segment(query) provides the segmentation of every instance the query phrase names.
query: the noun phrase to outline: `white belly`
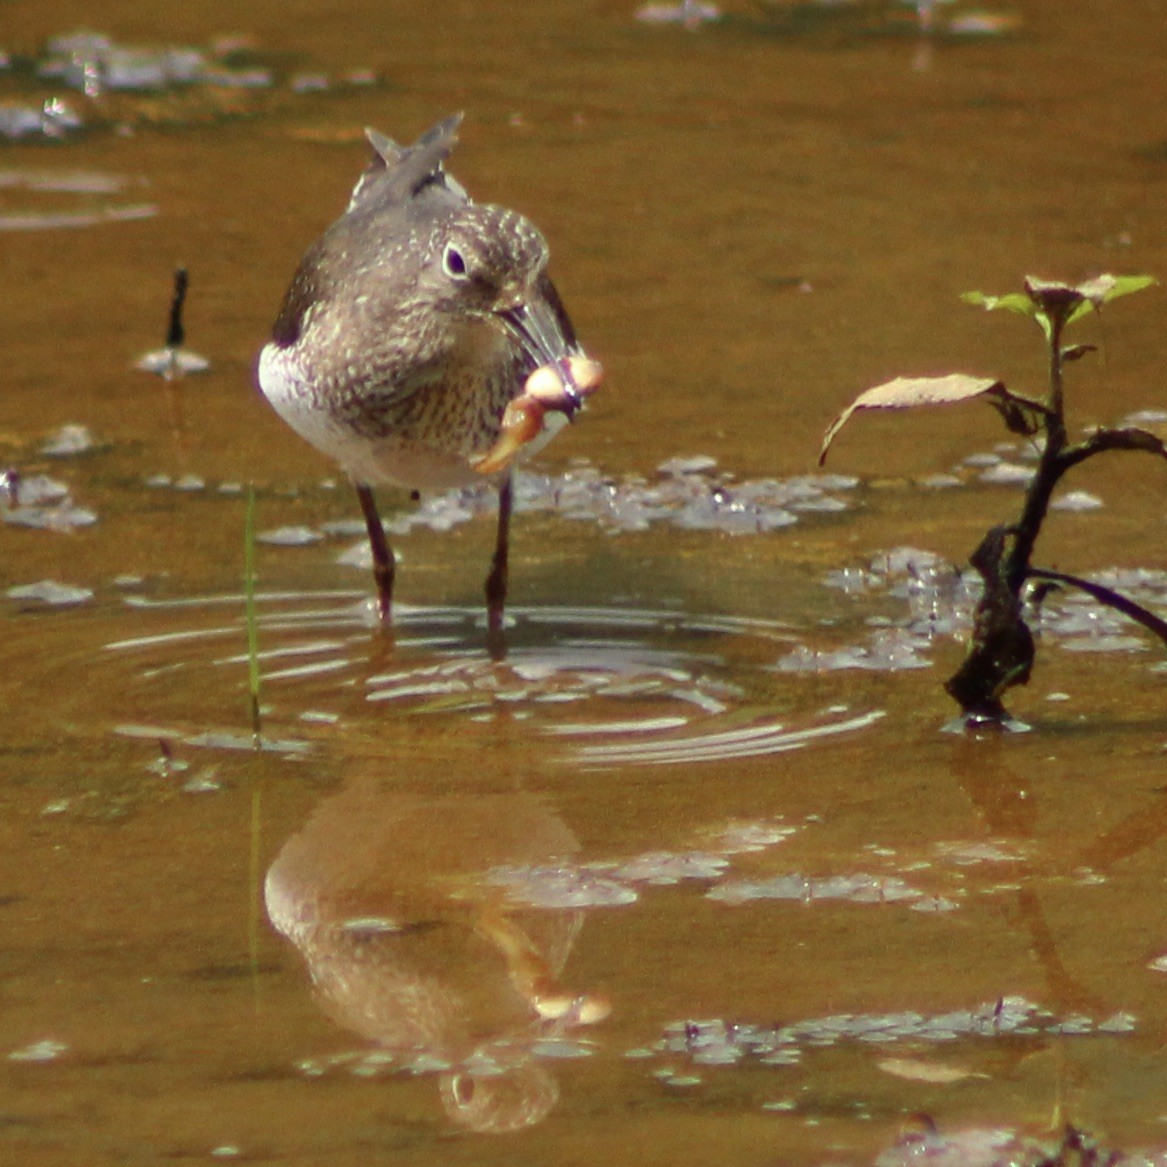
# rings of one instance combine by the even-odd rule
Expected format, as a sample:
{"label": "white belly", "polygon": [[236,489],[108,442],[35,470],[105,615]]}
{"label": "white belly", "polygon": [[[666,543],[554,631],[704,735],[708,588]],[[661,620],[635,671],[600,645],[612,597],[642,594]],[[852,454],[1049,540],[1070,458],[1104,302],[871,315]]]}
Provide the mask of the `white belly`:
{"label": "white belly", "polygon": [[[413,490],[429,490],[482,484],[492,478],[479,474],[465,458],[420,444],[390,437],[371,439],[337,421],[301,376],[293,351],[269,342],[260,353],[257,372],[258,387],[282,419],[305,440],[338,463],[355,482],[373,485],[390,485]],[[544,431],[522,451],[522,460],[541,449],[568,420],[562,413],[547,413]]]}

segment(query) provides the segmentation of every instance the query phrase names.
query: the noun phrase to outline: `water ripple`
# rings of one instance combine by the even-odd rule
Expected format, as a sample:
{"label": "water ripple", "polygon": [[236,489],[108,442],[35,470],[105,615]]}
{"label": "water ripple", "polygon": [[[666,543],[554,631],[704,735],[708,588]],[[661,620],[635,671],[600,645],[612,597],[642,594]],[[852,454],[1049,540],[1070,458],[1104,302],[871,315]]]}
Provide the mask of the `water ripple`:
{"label": "water ripple", "polygon": [[[387,707],[404,717],[459,717],[471,722],[519,720],[530,735],[561,747],[546,757],[586,768],[693,764],[768,756],[871,727],[884,712],[838,708],[809,717],[776,717],[762,693],[774,689],[773,673],[762,661],[772,659],[773,645],[788,649],[796,640],[787,624],[763,619],[697,615],[666,609],[573,606],[519,607],[510,610],[506,659],[494,660],[484,651],[480,612],[476,608],[399,606],[393,647],[381,668],[370,668],[369,605],[362,591],[270,592],[259,595],[260,668],[265,691],[278,692],[282,709],[302,696],[307,708],[327,711],[331,701],[345,708],[330,724],[361,720],[360,705]],[[153,630],[107,642],[105,649],[124,658],[145,681],[176,667],[214,675],[216,687],[229,670],[242,685],[246,663],[242,596],[233,594],[171,599],[126,596],[126,607],[151,615]],[[171,612],[182,620],[179,628],[157,627]],[[234,618],[222,619],[229,607],[238,608]]]}

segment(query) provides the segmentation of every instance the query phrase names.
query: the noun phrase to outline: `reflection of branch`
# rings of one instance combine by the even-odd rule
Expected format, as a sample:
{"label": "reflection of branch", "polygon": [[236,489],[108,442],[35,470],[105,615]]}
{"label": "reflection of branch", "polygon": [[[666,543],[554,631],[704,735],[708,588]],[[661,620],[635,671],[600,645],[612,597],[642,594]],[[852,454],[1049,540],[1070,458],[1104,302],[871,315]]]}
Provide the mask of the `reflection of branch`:
{"label": "reflection of branch", "polygon": [[1016,906],[1029,934],[1032,951],[1044,973],[1048,990],[1055,1003],[1062,1008],[1097,1014],[1105,1012],[1105,1001],[1085,987],[1069,973],[1058,951],[1058,943],[1049,925],[1037,894],[1032,888],[1022,888],[1016,892]]}
{"label": "reflection of branch", "polygon": [[1074,858],[1074,866],[1085,866],[1097,871],[1107,871],[1119,862],[1129,858],[1160,842],[1167,833],[1167,801],[1160,798],[1152,807],[1143,806],[1132,812],[1097,838],[1092,844]]}
{"label": "reflection of branch", "polygon": [[1002,763],[1001,739],[994,735],[983,739],[958,738],[951,764],[961,788],[976,810],[988,835],[1032,839],[1035,835],[1039,814],[1037,799],[1027,796],[1026,786],[1010,768]]}
{"label": "reflection of branch", "polygon": [[[1033,838],[1039,815],[1037,799],[1023,797],[1027,786],[1004,761],[999,737],[982,741],[960,740],[952,765],[962,789],[980,814],[990,836],[1005,834],[1023,838]],[[1044,977],[1048,991],[1059,1006],[1096,1013],[1103,1011],[1099,1001],[1071,975],[1059,953],[1057,940],[1044,912],[1038,891],[1031,885],[1015,891],[1013,898],[1019,921],[1028,938],[1029,948]]]}

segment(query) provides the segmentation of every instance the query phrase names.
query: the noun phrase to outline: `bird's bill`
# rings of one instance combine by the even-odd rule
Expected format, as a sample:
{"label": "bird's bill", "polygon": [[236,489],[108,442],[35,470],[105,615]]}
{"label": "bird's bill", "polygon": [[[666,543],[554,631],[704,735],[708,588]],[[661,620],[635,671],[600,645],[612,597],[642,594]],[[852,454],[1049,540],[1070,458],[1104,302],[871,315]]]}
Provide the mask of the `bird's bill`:
{"label": "bird's bill", "polygon": [[544,300],[533,303],[524,303],[501,314],[506,327],[529,361],[533,371],[550,365],[559,375],[566,397],[562,409],[570,418],[582,404],[586,391],[577,382],[572,360],[582,356],[577,345],[567,337],[561,318],[552,305]]}

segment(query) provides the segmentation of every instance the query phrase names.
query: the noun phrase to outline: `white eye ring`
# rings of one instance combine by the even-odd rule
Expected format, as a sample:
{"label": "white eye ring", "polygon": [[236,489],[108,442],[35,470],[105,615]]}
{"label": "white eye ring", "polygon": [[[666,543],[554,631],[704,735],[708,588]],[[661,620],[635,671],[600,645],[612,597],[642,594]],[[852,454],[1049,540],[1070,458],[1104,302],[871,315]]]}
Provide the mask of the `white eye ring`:
{"label": "white eye ring", "polygon": [[444,247],[442,255],[442,269],[445,275],[452,279],[462,281],[469,278],[466,260],[462,252],[452,242]]}

